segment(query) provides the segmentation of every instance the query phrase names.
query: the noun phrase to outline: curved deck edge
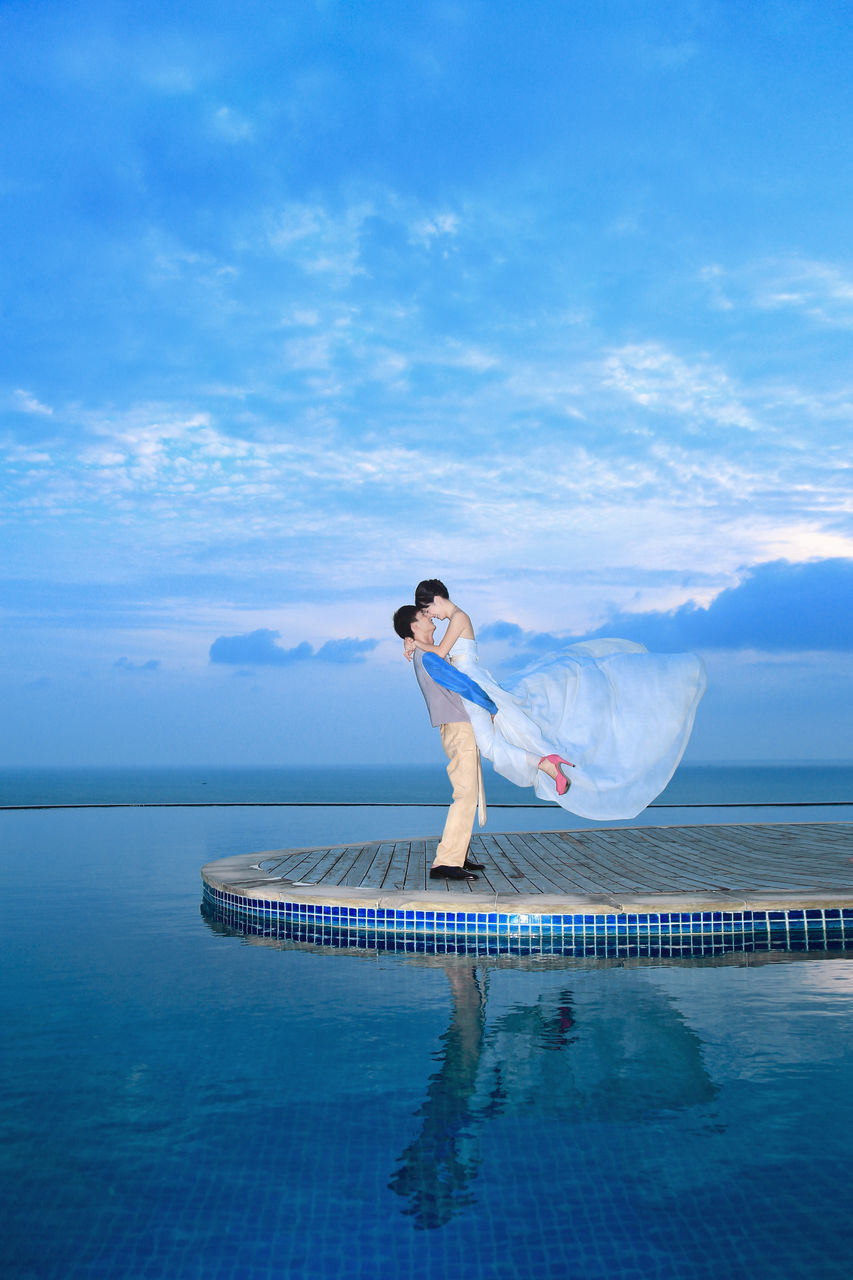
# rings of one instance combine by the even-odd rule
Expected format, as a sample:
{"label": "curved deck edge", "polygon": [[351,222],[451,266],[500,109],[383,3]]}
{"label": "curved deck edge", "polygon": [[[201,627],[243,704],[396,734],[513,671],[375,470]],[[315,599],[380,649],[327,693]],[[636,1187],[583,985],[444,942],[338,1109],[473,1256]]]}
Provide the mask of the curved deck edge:
{"label": "curved deck edge", "polygon": [[[475,944],[502,950],[521,948],[526,952],[586,954],[610,947],[639,948],[641,954],[665,954],[698,942],[728,950],[772,946],[853,946],[853,876],[849,888],[801,887],[786,889],[756,887],[748,892],[717,889],[656,892],[647,889],[574,893],[484,890],[476,886],[425,885],[424,889],[398,888],[385,890],[361,885],[301,882],[277,872],[287,860],[313,851],[281,850],[232,856],[206,864],[202,869],[205,905],[227,923],[253,922],[260,929],[273,929],[278,937],[335,933],[333,945],[348,946],[372,937],[395,949],[410,944],[420,950],[425,941],[440,950]],[[351,847],[343,845],[325,851],[329,855]]]}

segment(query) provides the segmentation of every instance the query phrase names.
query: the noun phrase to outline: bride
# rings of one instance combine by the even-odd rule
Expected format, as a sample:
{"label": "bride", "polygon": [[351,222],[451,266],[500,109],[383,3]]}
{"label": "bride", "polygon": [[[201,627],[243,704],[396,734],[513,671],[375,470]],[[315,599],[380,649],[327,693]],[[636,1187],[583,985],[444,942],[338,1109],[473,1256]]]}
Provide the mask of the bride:
{"label": "bride", "polygon": [[642,645],[622,639],[597,639],[575,644],[530,666],[500,684],[480,664],[470,617],[450,599],[448,590],[439,579],[419,583],[414,602],[431,617],[448,623],[439,645],[406,641],[407,657],[415,646],[450,662],[482,688],[499,709],[494,716],[469,701],[467,708],[480,752],[502,776],[522,787],[532,786],[540,799],[556,801],[572,813],[597,821],[634,818],[665,788],[684,752],[707,680],[702,660],[695,654],[650,654]]}

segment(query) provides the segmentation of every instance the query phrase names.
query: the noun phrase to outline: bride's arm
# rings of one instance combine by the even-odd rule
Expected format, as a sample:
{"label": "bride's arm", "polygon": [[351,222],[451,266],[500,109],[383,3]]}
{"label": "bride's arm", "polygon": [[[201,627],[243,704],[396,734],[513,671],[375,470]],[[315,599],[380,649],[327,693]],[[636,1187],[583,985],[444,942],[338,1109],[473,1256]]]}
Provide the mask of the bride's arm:
{"label": "bride's arm", "polygon": [[421,642],[415,641],[415,645],[425,653],[431,653],[440,657],[445,658],[455,642],[463,633],[469,638],[473,639],[474,633],[469,617],[462,609],[458,609],[450,619],[446,630],[439,645],[426,645]]}

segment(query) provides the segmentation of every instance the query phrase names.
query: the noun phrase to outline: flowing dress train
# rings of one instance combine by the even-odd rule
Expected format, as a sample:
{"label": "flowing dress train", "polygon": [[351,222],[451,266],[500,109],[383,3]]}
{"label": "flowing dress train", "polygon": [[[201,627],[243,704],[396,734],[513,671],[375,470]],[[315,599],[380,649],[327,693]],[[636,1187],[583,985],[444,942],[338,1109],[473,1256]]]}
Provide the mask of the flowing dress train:
{"label": "flowing dress train", "polygon": [[[527,668],[500,684],[480,664],[475,640],[459,638],[447,656],[454,665],[477,683],[499,707],[494,722],[486,711],[470,702],[466,704],[481,754],[505,777],[520,787],[532,787],[540,798],[556,802],[576,815],[595,820],[615,820],[635,817],[663,790],[678,765],[690,737],[696,710],[707,684],[704,665],[696,654],[653,654],[634,642],[617,639],[599,639],[578,643]],[[577,766],[565,771],[572,782],[565,795],[558,797],[554,780],[538,769],[538,759],[554,752]]]}

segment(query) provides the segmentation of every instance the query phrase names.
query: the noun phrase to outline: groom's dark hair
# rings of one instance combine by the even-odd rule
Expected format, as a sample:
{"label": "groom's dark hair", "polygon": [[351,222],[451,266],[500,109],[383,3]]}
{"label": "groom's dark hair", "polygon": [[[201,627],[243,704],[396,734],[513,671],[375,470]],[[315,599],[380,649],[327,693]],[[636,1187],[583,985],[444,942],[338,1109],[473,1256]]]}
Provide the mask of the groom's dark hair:
{"label": "groom's dark hair", "polygon": [[429,579],[419,582],[415,592],[415,600],[418,607],[422,608],[432,603],[436,596],[449,599],[449,593],[447,588],[439,579]]}
{"label": "groom's dark hair", "polygon": [[399,637],[404,639],[413,637],[411,626],[413,620],[420,611],[419,606],[408,604],[402,606],[396,610],[393,616],[393,626],[396,633]]}

